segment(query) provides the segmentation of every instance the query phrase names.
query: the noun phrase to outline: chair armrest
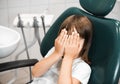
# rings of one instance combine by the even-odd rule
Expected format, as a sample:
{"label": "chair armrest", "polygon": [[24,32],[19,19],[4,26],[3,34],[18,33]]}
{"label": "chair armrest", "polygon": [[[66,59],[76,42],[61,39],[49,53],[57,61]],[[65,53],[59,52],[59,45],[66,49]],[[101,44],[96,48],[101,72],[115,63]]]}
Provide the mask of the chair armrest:
{"label": "chair armrest", "polygon": [[20,68],[25,67],[32,66],[39,61],[36,59],[28,59],[26,60],[20,60],[8,62],[2,63],[0,63],[0,72],[12,69]]}

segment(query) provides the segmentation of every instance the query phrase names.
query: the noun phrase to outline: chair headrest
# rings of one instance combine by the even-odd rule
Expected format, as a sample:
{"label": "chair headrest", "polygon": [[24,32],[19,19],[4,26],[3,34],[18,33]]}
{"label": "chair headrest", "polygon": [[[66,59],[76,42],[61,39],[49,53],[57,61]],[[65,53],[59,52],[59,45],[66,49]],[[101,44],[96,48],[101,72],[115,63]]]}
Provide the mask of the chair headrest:
{"label": "chair headrest", "polygon": [[96,16],[105,16],[110,13],[113,8],[115,4],[116,0],[79,0],[80,3],[83,8],[90,13],[91,13]]}

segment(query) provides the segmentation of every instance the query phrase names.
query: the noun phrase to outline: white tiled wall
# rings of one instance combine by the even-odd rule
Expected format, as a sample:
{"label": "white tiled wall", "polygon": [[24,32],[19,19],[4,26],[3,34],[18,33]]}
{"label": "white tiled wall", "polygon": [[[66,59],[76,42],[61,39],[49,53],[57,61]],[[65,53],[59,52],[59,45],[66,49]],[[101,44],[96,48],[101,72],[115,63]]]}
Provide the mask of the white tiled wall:
{"label": "white tiled wall", "polygon": [[[72,6],[80,7],[81,8],[79,4],[79,0],[0,0],[0,25],[9,26],[7,27],[12,27],[12,22],[15,16],[19,13],[41,13],[45,10],[47,9],[49,14],[54,14],[55,16],[54,20],[53,21],[66,9]],[[118,11],[120,7],[120,2],[117,2],[113,10],[108,16],[108,17],[112,17],[116,19],[120,20],[120,12]]]}
{"label": "white tiled wall", "polygon": [[[43,13],[46,9],[48,10],[48,14],[54,14],[55,16],[53,21],[67,8],[71,6],[75,6],[80,7],[79,2],[78,4],[79,0],[67,0],[69,1],[63,0],[0,0],[0,18],[4,18],[2,19],[0,19],[0,25],[9,26],[7,27],[12,27],[12,22],[15,17],[18,13]],[[5,21],[2,20],[5,19]]]}
{"label": "white tiled wall", "polygon": [[111,11],[109,15],[107,15],[107,17],[116,19],[120,21],[120,10],[119,12],[120,6],[120,1],[117,1],[117,2],[114,7],[112,11]]}
{"label": "white tiled wall", "polygon": [[[81,9],[79,2],[79,0],[0,0],[0,25],[1,25],[14,29],[20,33],[21,33],[20,29],[16,28],[14,28],[12,23],[13,23],[14,18],[16,17],[18,13],[43,13],[46,9],[48,14],[53,14],[54,16],[53,23],[59,15],[68,8],[70,7],[77,6],[75,7],[80,7]],[[118,11],[120,8],[120,2],[117,2],[114,8],[111,13],[106,17],[108,17],[120,20],[120,11]],[[37,42],[36,45],[32,47],[34,48],[29,49],[31,58],[38,58],[39,60],[40,56],[39,48],[37,44]],[[31,37],[33,34],[34,33],[30,30],[32,29],[26,30],[25,28],[26,36],[28,41],[31,41]],[[18,49],[17,49],[19,52],[19,49],[21,46],[24,47],[23,42],[22,40],[21,43]],[[42,29],[40,29],[41,35],[41,39],[44,35]],[[14,58],[14,57],[18,52],[16,51],[13,55],[12,53],[12,58]],[[27,55],[23,54],[24,56],[19,57],[22,58]],[[21,36],[22,38],[22,33]]]}

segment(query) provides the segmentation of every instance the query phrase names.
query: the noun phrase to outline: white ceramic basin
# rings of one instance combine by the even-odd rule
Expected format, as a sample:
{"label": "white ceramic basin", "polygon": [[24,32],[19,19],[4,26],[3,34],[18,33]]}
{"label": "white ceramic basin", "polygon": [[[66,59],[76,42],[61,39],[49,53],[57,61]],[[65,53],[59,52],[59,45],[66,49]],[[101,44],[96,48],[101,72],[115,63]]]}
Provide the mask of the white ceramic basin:
{"label": "white ceramic basin", "polygon": [[11,29],[3,26],[0,26],[0,58],[2,58],[8,56],[13,53],[16,49],[19,43],[20,39],[20,34],[14,30]]}

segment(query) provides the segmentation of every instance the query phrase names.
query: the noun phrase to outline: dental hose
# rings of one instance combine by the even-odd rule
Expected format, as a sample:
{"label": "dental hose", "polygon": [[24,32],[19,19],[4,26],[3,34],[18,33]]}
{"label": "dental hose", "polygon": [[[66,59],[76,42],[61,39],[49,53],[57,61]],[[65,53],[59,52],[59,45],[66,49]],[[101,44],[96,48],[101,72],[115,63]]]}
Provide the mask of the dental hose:
{"label": "dental hose", "polygon": [[[29,50],[29,48],[30,48],[36,43],[37,39],[36,38],[40,39],[39,34],[39,33],[38,29],[34,28],[34,35],[33,39],[31,43],[27,45]],[[21,50],[15,57],[16,57],[15,60],[17,60],[21,54],[25,51],[25,47],[22,49]],[[17,69],[15,72],[15,76],[17,76]],[[41,41],[40,43],[40,40],[38,40],[40,46]],[[11,84],[13,83],[8,83]],[[15,79],[14,78],[14,80],[15,80]]]}
{"label": "dental hose", "polygon": [[[25,48],[28,60],[29,58],[30,60],[29,52],[28,51],[27,42],[25,38],[25,34],[23,28],[24,28],[23,24],[23,20],[22,22],[20,15],[18,13],[18,21],[19,19],[17,26],[20,27],[23,35],[24,45],[25,43]],[[31,67],[29,67],[30,76],[30,80],[32,80]]]}
{"label": "dental hose", "polygon": [[[20,55],[21,54],[26,50],[27,55],[28,59],[30,59],[28,51],[28,48],[31,48],[36,42],[38,39],[39,48],[41,43],[41,42],[39,30],[38,22],[36,17],[33,18],[34,22],[33,21],[34,32],[34,36],[32,41],[28,46],[25,38],[25,36],[23,28],[23,23],[20,17],[20,15],[18,15],[19,22],[18,23],[18,27],[20,27],[22,31],[24,41],[25,45],[25,48],[24,48],[17,54],[15,59],[17,60]],[[30,80],[32,80],[31,68],[29,68],[30,72]],[[17,75],[17,69],[15,75],[16,77]],[[20,21],[21,21],[21,22],[20,23]]]}
{"label": "dental hose", "polygon": [[37,38],[39,46],[40,48],[41,41],[40,37],[39,28],[38,21],[36,17],[33,18],[34,23],[33,21],[33,26],[35,30],[34,32],[35,34],[36,39]]}
{"label": "dental hose", "polygon": [[[27,45],[28,49],[32,47],[36,42],[37,40],[35,36],[35,34],[31,43]],[[17,60],[20,54],[22,54],[25,50],[25,48],[22,48],[24,49],[20,49],[22,50],[17,54],[15,59]],[[34,31],[35,31],[35,30],[34,29]]]}
{"label": "dental hose", "polygon": [[41,19],[44,32],[44,36],[46,34],[45,23],[45,16],[43,15],[42,14]]}
{"label": "dental hose", "polygon": [[[31,43],[27,45],[28,47],[29,48],[30,48],[35,44],[37,40],[35,36],[34,37]],[[8,81],[10,82],[6,84],[14,84],[12,83],[16,80],[17,74],[17,69],[15,69],[15,78],[14,78],[10,81]],[[20,55],[25,51],[25,48],[24,48],[15,56],[15,60],[17,60]]]}
{"label": "dental hose", "polygon": [[[35,16],[33,20],[34,20],[33,27],[34,27],[34,36],[32,42],[30,44],[27,45],[27,48],[31,48],[36,43],[37,39],[39,44],[39,47],[41,43],[41,39],[40,39],[40,33],[39,33],[39,29],[38,28],[40,27],[38,26],[38,21],[37,24],[36,23],[37,20]],[[16,58],[15,58],[17,60],[20,54],[22,54],[25,51],[25,48],[22,49],[16,56]],[[37,25],[37,26],[36,25]],[[18,26],[19,27],[19,26]]]}
{"label": "dental hose", "polygon": [[[25,46],[24,48],[20,50],[20,52],[15,56],[15,60],[17,60],[22,53],[26,50],[28,60],[29,59],[30,59],[28,51],[28,48],[31,48],[36,42],[38,39],[39,48],[41,43],[41,42],[39,30],[38,22],[36,17],[33,18],[34,23],[33,21],[34,32],[34,36],[33,39],[31,43],[27,45],[27,43],[25,37],[24,31],[23,28],[24,28],[23,23],[19,14],[18,15],[18,21],[19,19],[17,26],[18,27],[20,27],[22,32]],[[17,74],[17,68],[15,71],[15,77],[11,79],[13,80],[11,80],[6,84],[14,84],[12,83],[16,80]],[[29,67],[30,77],[30,82],[32,80],[31,67]]]}

